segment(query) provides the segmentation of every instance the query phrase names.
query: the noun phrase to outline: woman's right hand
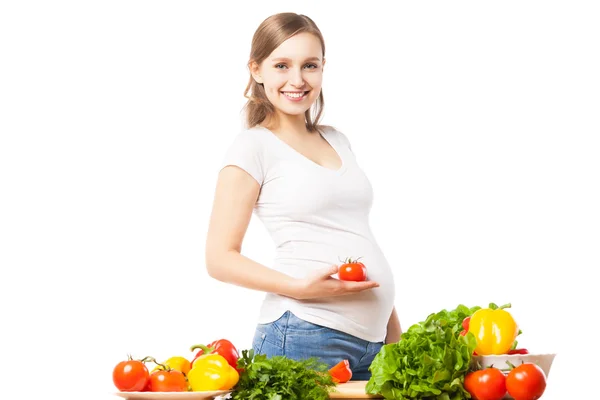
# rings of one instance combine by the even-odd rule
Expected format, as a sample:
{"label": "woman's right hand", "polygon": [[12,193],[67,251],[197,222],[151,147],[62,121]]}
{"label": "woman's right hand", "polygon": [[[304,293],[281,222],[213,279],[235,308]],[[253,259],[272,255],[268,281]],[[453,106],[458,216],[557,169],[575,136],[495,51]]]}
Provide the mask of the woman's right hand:
{"label": "woman's right hand", "polygon": [[341,296],[359,292],[379,287],[379,283],[372,281],[363,281],[359,282],[349,281],[344,281],[331,277],[338,272],[339,267],[334,265],[325,269],[317,271],[304,279],[299,279],[295,281],[291,289],[290,297],[301,300],[337,296]]}

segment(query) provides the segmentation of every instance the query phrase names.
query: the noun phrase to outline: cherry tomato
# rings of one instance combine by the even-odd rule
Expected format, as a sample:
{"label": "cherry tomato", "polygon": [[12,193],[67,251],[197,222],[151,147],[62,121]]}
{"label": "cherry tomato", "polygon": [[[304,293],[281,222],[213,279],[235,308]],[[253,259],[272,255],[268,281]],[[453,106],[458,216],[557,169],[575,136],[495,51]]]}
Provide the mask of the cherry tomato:
{"label": "cherry tomato", "polygon": [[339,267],[338,274],[340,280],[349,281],[364,281],[367,277],[367,273],[365,265],[357,260],[348,259]]}
{"label": "cherry tomato", "polygon": [[508,392],[515,400],[535,400],[540,398],[546,389],[546,377],[544,372],[538,365],[531,363],[524,363],[510,370],[506,378],[506,384]]}
{"label": "cherry tomato", "polygon": [[506,379],[503,373],[498,368],[489,367],[484,369],[471,372],[468,373],[465,377],[464,387],[471,395],[475,400],[500,400],[505,396],[507,391],[506,384]]}
{"label": "cherry tomato", "polygon": [[134,360],[131,359],[119,362],[113,370],[113,381],[118,390],[125,392],[136,391],[143,391],[149,379],[149,372],[146,366],[142,361]]}
{"label": "cherry tomato", "polygon": [[150,384],[149,389],[153,392],[177,392],[188,391],[188,387],[185,375],[181,371],[175,370],[159,370],[154,372],[150,376]]}

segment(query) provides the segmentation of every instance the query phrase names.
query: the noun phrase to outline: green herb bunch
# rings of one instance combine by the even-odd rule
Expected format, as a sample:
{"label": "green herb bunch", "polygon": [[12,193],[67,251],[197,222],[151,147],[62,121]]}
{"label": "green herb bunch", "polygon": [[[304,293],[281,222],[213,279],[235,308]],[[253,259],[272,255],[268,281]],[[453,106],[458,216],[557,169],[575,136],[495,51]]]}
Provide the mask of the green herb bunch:
{"label": "green herb bunch", "polygon": [[331,389],[335,385],[328,371],[328,366],[314,358],[303,360],[296,360],[281,356],[268,357],[264,355],[255,355],[253,350],[242,350],[242,355],[238,361],[238,368],[244,369],[232,394],[232,400],[328,400]]}

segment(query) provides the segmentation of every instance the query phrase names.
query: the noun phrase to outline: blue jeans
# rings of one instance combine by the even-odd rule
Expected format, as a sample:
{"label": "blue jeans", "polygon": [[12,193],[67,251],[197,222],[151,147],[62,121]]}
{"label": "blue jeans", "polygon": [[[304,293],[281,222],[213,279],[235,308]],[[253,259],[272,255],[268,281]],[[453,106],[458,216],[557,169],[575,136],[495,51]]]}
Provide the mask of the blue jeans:
{"label": "blue jeans", "polygon": [[287,310],[278,320],[265,324],[258,324],[255,333],[252,346],[255,354],[264,354],[268,356],[285,356],[292,359],[299,360],[314,357],[331,367],[335,365],[344,359],[348,360],[353,374],[351,380],[369,380],[371,376],[369,368],[375,356],[383,346],[382,342],[375,343],[366,341],[345,333],[302,320]]}

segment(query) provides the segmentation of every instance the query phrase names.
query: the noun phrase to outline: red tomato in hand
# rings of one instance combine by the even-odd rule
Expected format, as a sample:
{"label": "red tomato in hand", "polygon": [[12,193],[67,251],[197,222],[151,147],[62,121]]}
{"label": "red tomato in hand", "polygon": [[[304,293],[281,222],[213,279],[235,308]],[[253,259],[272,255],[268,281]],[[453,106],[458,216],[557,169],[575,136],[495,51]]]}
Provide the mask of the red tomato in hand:
{"label": "red tomato in hand", "polygon": [[119,362],[115,367],[113,371],[113,381],[116,387],[121,391],[127,392],[134,391],[143,391],[149,379],[149,371],[143,362],[130,359],[128,360]]}
{"label": "red tomato in hand", "polygon": [[514,368],[510,371],[506,379],[506,384],[508,392],[515,400],[535,400],[540,398],[544,392],[546,387],[546,377],[544,372],[538,365],[531,363],[525,363]]}
{"label": "red tomato in hand", "polygon": [[465,377],[464,387],[471,395],[475,400],[500,400],[505,396],[507,391],[506,384],[506,379],[503,372],[496,368],[491,367],[471,372],[468,373]]}
{"label": "red tomato in hand", "polygon": [[338,274],[340,280],[349,281],[365,281],[367,277],[367,273],[365,265],[357,260],[348,259],[339,267]]}
{"label": "red tomato in hand", "polygon": [[153,392],[177,392],[188,391],[187,382],[185,376],[181,371],[175,370],[157,370],[150,375],[149,389]]}

